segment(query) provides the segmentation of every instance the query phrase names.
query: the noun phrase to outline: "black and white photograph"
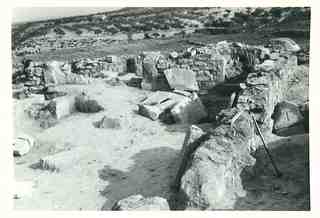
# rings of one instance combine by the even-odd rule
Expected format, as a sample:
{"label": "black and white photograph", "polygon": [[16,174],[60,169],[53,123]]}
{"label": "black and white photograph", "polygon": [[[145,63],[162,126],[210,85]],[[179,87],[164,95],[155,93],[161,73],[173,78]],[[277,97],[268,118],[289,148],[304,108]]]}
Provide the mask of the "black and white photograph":
{"label": "black and white photograph", "polygon": [[310,6],[292,7],[219,7],[185,7],[183,3],[178,7],[112,7],[48,7],[12,7],[11,40],[11,90],[13,137],[10,147],[13,164],[6,164],[13,169],[14,192],[11,197],[14,211],[181,211],[185,210],[228,211],[310,211],[309,110],[309,61],[311,16],[314,12]]}

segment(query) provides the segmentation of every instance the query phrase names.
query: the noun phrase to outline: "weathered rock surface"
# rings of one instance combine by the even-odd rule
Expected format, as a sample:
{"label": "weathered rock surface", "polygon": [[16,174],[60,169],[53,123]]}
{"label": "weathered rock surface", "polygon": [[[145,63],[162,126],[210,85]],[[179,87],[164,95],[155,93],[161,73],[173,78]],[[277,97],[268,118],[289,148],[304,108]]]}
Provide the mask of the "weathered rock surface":
{"label": "weathered rock surface", "polygon": [[207,116],[207,113],[199,97],[195,93],[192,95],[189,93],[169,92],[157,91],[151,95],[146,99],[138,105],[140,114],[149,118],[153,120],[157,120],[162,115],[165,113],[170,115],[162,117],[168,118],[168,116],[172,118],[174,123],[190,123],[188,124],[196,123]]}
{"label": "weathered rock surface", "polygon": [[297,64],[297,60],[296,56],[289,56],[286,58],[281,57],[274,61],[266,61],[265,66],[263,63],[263,67],[255,67],[252,73],[248,75],[245,81],[246,85],[245,89],[239,93],[238,100],[236,106],[243,109],[250,109],[254,114],[259,124],[263,130],[271,130],[273,125],[273,121],[271,118],[275,105],[284,99],[285,93],[288,87],[289,81],[294,74]]}
{"label": "weathered rock surface", "polygon": [[298,106],[290,102],[285,101],[278,103],[275,107],[274,114],[273,112],[272,118],[274,119],[273,132],[277,133],[278,132],[282,130],[280,129],[285,129],[297,124],[303,122],[303,117],[300,111]]}
{"label": "weathered rock surface", "polygon": [[160,52],[146,52],[142,54],[143,58],[142,63],[143,76],[143,80],[141,86],[143,89],[156,91],[157,90],[169,90],[169,85],[165,78],[165,77],[162,71],[166,68],[167,68],[167,61],[164,57]]}
{"label": "weathered rock surface", "polygon": [[177,102],[181,101],[185,97],[181,95],[175,94],[171,92],[157,91],[152,94],[145,99],[145,100],[138,104],[139,110],[139,114],[140,114],[149,118],[153,120],[157,120],[159,118],[160,114],[167,110],[172,108]]}
{"label": "weathered rock surface", "polygon": [[198,91],[199,89],[196,79],[196,75],[195,72],[185,69],[173,68],[171,69],[165,70],[164,73],[169,84],[172,89],[175,89],[189,91]]}
{"label": "weathered rock surface", "polygon": [[171,113],[175,123],[192,124],[199,122],[202,119],[208,116],[206,110],[199,97],[194,93],[192,97],[186,97],[182,100],[176,104],[174,106],[171,110]]}
{"label": "weathered rock surface", "polygon": [[[175,182],[179,182],[180,176],[180,195],[187,209],[232,209],[234,203],[237,197],[245,196],[245,192],[242,187],[240,173],[244,167],[254,165],[255,159],[249,154],[249,148],[252,144],[255,136],[252,120],[247,112],[243,112],[236,120],[232,120],[240,110],[235,108],[222,111],[219,118],[220,125],[209,134],[204,132],[196,127],[191,127],[186,137],[182,152],[182,163]],[[186,169],[182,177],[181,176],[183,169]]]}
{"label": "weathered rock surface", "polygon": [[120,211],[123,210],[170,210],[167,200],[163,198],[159,197],[153,197],[145,198],[141,195],[132,195],[115,203],[111,209],[112,210]]}
{"label": "weathered rock surface", "polygon": [[180,186],[180,180],[187,167],[187,163],[193,153],[203,141],[208,139],[208,134],[207,134],[200,128],[194,125],[191,125],[186,134],[180,154],[180,162],[178,171],[175,179],[175,183],[174,184],[175,188],[179,188]]}
{"label": "weathered rock surface", "polygon": [[[248,110],[254,115],[263,131],[271,131],[273,124],[271,117],[275,106],[283,100],[290,79],[294,74],[297,64],[297,57],[285,51],[281,50],[275,52],[281,52],[281,55],[275,56],[273,60],[269,60],[268,51],[264,56],[261,48],[245,47],[241,45],[231,46],[226,42],[221,42],[216,45],[217,51],[228,60],[231,53],[233,55],[231,59],[237,60],[244,65],[239,68],[240,75],[238,81],[246,84],[233,95],[234,100],[232,104],[233,108],[223,110],[217,115],[216,122],[217,127],[213,130],[208,132],[192,126],[187,134],[181,154],[181,164],[176,177],[176,185],[180,187],[179,194],[181,200],[187,209],[232,209],[237,198],[246,195],[241,183],[240,174],[244,167],[251,166],[255,164],[255,159],[250,155],[250,151],[256,149],[256,136],[252,118],[248,112]],[[233,65],[227,63],[226,75],[238,75],[231,70],[236,69],[229,67]],[[236,47],[235,54],[229,51]],[[248,70],[246,73],[242,70]]]}

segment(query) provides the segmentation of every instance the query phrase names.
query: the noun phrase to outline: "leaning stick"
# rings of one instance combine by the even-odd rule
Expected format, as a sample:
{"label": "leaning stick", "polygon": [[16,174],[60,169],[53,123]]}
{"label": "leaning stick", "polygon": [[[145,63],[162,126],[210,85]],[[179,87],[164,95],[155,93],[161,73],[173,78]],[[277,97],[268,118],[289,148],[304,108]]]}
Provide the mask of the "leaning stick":
{"label": "leaning stick", "polygon": [[251,114],[251,116],[254,122],[254,124],[256,128],[261,140],[262,140],[264,148],[268,156],[275,171],[275,173],[277,177],[281,177],[282,175],[282,174],[277,167],[267,146],[265,142],[264,138],[257,123],[255,118],[253,114]]}

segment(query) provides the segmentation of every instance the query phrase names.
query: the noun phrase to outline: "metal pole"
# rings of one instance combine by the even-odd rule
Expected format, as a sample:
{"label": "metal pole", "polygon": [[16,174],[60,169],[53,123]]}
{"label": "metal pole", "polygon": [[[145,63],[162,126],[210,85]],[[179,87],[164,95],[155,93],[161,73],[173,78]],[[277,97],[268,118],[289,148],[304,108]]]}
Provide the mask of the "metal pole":
{"label": "metal pole", "polygon": [[265,142],[264,138],[257,123],[255,118],[253,114],[250,113],[252,118],[254,122],[254,124],[257,130],[261,140],[262,140],[264,148],[268,156],[275,171],[277,177],[281,177],[282,175],[282,174],[277,167],[267,146]]}

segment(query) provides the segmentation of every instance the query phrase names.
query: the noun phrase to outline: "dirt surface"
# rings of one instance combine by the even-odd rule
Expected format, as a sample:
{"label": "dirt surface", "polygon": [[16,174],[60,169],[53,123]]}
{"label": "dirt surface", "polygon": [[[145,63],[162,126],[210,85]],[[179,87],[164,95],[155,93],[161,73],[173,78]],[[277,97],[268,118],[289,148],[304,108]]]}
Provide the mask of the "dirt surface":
{"label": "dirt surface", "polygon": [[[101,80],[89,85],[71,85],[58,87],[62,90],[71,94],[85,90],[103,106],[106,110],[93,114],[75,113],[68,117],[64,118],[55,126],[45,130],[39,127],[39,123],[30,119],[24,111],[32,102],[43,102],[43,96],[36,96],[23,100],[14,100],[14,118],[15,133],[27,133],[34,137],[37,143],[27,155],[15,159],[15,177],[17,181],[34,181],[32,196],[25,196],[14,200],[14,208],[20,210],[26,209],[37,210],[91,210],[110,209],[114,202],[133,194],[141,194],[145,196],[158,196],[170,199],[170,186],[174,179],[178,165],[178,156],[184,140],[186,126],[172,125],[168,126],[138,115],[136,103],[147,95],[147,91],[125,86],[109,86]],[[284,175],[280,178],[274,177],[271,166],[263,150],[258,150],[256,154],[257,163],[253,169],[249,169],[243,173],[243,184],[247,194],[246,198],[238,199],[235,209],[242,210],[306,210],[310,208],[309,195],[309,182],[308,135],[296,135],[287,137],[268,137],[275,159]],[[109,54],[130,54],[153,50],[169,51],[192,46],[188,41],[208,43],[225,40],[245,42],[251,44],[261,44],[270,37],[256,34],[208,35],[195,34],[185,38],[180,37],[158,40],[142,40],[131,43],[114,44],[107,47],[58,50],[54,52],[28,56],[34,60],[68,60],[78,57],[99,57]],[[308,67],[303,66],[297,74],[296,80],[291,83],[288,99],[300,104],[308,98]],[[66,158],[64,166],[59,173],[29,168],[42,157],[62,153],[70,154],[70,159]],[[97,129],[93,124],[105,117],[120,120],[120,128],[112,129]],[[295,39],[303,47],[308,44],[308,40],[302,39]],[[220,99],[209,99],[216,102]]]}
{"label": "dirt surface", "polygon": [[303,134],[301,135],[295,135],[287,137],[276,137],[274,136],[269,138],[269,147],[277,165],[282,174],[281,178],[274,175],[274,171],[264,150],[260,149],[256,152],[255,157],[257,161],[254,168],[243,172],[242,176],[242,180],[244,188],[247,192],[247,196],[238,200],[234,209],[243,210],[310,210],[309,170],[309,135]]}
{"label": "dirt surface", "polygon": [[[14,200],[15,209],[60,210],[91,210],[110,209],[114,202],[133,194],[141,194],[145,196],[160,196],[170,199],[170,187],[176,174],[179,151],[182,145],[185,134],[185,126],[174,125],[166,126],[156,121],[152,121],[135,113],[138,107],[134,104],[144,97],[148,92],[125,86],[110,86],[101,81],[88,85],[73,85],[58,87],[71,94],[85,90],[100,102],[106,110],[93,114],[75,113],[63,119],[55,126],[45,130],[41,129],[38,122],[33,121],[22,111],[33,102],[44,101],[38,96],[24,100],[14,100],[15,110],[15,123],[16,133],[26,132],[36,138],[37,144],[27,155],[15,159],[15,176],[17,181],[34,181],[32,197],[27,196]],[[308,135],[297,135],[288,137],[268,137],[270,146],[275,159],[284,175],[280,178],[274,177],[271,166],[263,150],[258,150],[256,154],[257,162],[254,168],[243,173],[243,183],[248,196],[238,200],[235,209],[244,210],[305,210],[309,208]],[[42,157],[60,152],[69,154],[71,159],[65,157],[65,162],[60,172],[53,172],[29,168]],[[104,116],[120,119],[120,129],[103,129],[95,128],[93,124]]]}
{"label": "dirt surface", "polygon": [[[175,175],[177,167],[176,159],[184,138],[184,131],[178,131],[136,114],[137,107],[134,103],[145,96],[146,92],[141,90],[124,86],[111,87],[101,82],[84,86],[72,86],[60,87],[72,94],[85,89],[105,107],[105,111],[93,114],[76,113],[60,121],[57,125],[43,131],[23,113],[23,109],[32,101],[40,101],[36,98],[15,101],[15,127],[17,133],[22,132],[32,135],[39,142],[28,154],[15,160],[15,176],[17,181],[33,181],[35,184],[32,197],[26,197],[15,200],[15,209],[66,210],[92,210],[109,209],[115,201],[133,194],[142,194],[146,196],[160,196],[168,198],[170,184]],[[29,168],[41,157],[59,152],[68,152],[72,155],[77,157],[66,163],[59,173]],[[120,119],[122,129],[99,129],[94,127],[92,123],[101,119],[104,115]]]}

